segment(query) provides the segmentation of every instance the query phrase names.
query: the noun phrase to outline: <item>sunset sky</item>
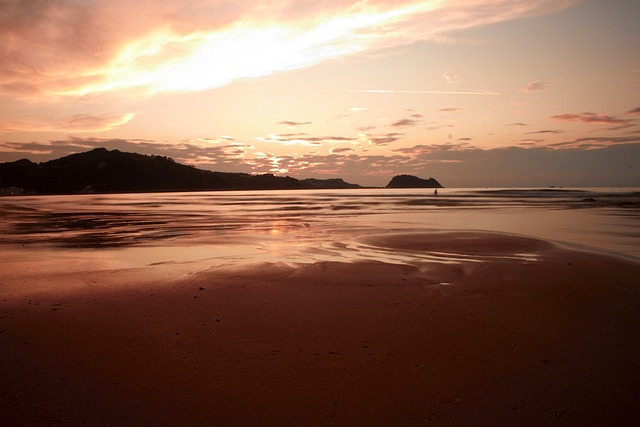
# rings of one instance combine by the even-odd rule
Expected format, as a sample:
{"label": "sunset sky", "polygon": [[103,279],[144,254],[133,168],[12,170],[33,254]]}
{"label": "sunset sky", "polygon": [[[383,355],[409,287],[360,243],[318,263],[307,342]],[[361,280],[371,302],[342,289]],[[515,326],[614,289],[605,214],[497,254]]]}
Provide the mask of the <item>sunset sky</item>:
{"label": "sunset sky", "polygon": [[135,0],[0,0],[0,163],[25,158],[39,162],[98,147],[165,156],[203,169],[322,178],[338,177],[363,185],[385,185],[393,175],[404,173],[437,178],[445,187],[490,186],[640,186],[640,1],[634,0],[324,0]]}

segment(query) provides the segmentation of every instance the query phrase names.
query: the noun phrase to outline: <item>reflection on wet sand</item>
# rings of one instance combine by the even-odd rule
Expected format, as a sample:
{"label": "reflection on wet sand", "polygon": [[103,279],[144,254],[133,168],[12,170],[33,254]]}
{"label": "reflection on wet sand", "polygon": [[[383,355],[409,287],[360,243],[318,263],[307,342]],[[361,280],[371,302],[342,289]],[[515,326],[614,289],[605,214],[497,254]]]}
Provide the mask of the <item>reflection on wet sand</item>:
{"label": "reflection on wet sand", "polygon": [[[421,425],[435,420],[439,425],[633,425],[640,415],[635,399],[640,392],[640,370],[631,369],[640,357],[639,229],[637,193],[529,192],[441,191],[436,202],[431,192],[370,190],[339,192],[198,193],[5,198],[0,201],[2,215],[0,249],[0,410],[9,425],[392,425]],[[629,200],[623,206],[585,200]]]}
{"label": "reflection on wet sand", "polygon": [[[80,256],[123,260],[124,266],[135,267],[173,263],[220,263],[256,261],[306,262],[369,259],[381,261],[410,262],[412,258],[446,261],[450,254],[398,253],[363,243],[360,237],[384,231],[388,233],[454,230],[487,231],[522,234],[565,243],[590,246],[636,257],[640,256],[639,240],[640,192],[632,190],[551,190],[444,190],[436,197],[428,190],[379,190],[315,191],[220,192],[8,197],[0,200],[2,218],[0,248],[7,253],[25,248],[42,251],[41,255],[56,248],[77,252]],[[101,254],[85,250],[100,249]]]}

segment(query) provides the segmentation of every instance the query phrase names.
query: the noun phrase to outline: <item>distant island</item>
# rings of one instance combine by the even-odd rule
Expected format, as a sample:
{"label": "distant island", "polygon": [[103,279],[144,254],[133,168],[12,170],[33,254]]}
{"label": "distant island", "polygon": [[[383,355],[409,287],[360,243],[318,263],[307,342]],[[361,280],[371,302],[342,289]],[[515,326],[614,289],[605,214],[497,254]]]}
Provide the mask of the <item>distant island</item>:
{"label": "distant island", "polygon": [[348,183],[341,179],[298,179],[267,174],[256,175],[241,173],[213,172],[178,163],[168,157],[153,155],[146,155],[97,148],[90,151],[71,155],[41,163],[35,163],[25,159],[0,164],[0,188],[3,194],[63,194],[137,192],[229,190],[307,189],[339,189],[362,188],[358,185]]}
{"label": "distant island", "polygon": [[390,181],[386,188],[444,188],[438,181],[433,178],[424,179],[411,175],[397,175]]}

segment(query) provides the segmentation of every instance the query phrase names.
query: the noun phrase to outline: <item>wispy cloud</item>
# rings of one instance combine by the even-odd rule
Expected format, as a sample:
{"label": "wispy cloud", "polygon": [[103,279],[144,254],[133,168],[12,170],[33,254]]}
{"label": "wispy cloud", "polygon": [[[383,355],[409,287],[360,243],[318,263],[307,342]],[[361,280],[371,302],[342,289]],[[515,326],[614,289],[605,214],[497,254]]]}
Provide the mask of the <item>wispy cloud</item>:
{"label": "wispy cloud", "polygon": [[455,112],[463,110],[461,108],[453,107],[448,107],[450,108],[445,108],[439,109],[436,111],[445,112]]}
{"label": "wispy cloud", "polygon": [[536,81],[527,84],[523,86],[520,90],[521,92],[528,93],[533,93],[540,92],[548,88],[549,84],[548,82],[540,81]]}
{"label": "wispy cloud", "polygon": [[[446,186],[468,186],[470,182],[477,186],[522,185],[541,185],[637,185],[637,160],[640,153],[640,136],[619,138],[582,138],[545,145],[535,145],[539,140],[521,141],[532,145],[482,149],[465,142],[417,145],[410,147],[400,147],[385,155],[357,154],[352,147],[334,147],[329,154],[276,154],[266,151],[259,151],[253,146],[239,142],[206,146],[185,142],[170,143],[141,140],[108,139],[90,138],[86,139],[74,138],[52,141],[46,144],[10,142],[0,143],[0,161],[11,161],[26,157],[34,161],[44,161],[98,147],[145,154],[165,155],[185,164],[192,164],[206,169],[231,172],[286,173],[296,177],[308,176],[319,177],[341,177],[357,184],[365,176],[378,176],[383,186],[394,174],[407,173],[423,176],[434,176]],[[585,162],[604,172],[594,176],[583,173]],[[513,175],[514,168],[522,173]]]}
{"label": "wispy cloud", "polygon": [[453,85],[459,85],[460,83],[460,77],[458,73],[456,72],[444,72],[442,76],[448,84]]}
{"label": "wispy cloud", "polygon": [[391,124],[391,127],[399,128],[408,127],[412,127],[417,125],[421,123],[421,120],[418,120],[409,118],[405,118],[397,121]]}
{"label": "wispy cloud", "polygon": [[184,0],[97,0],[83,3],[52,0],[4,2],[0,12],[0,51],[4,52],[0,72],[0,87],[27,96],[43,95],[72,96],[140,88],[149,93],[202,90],[223,86],[238,79],[264,77],[275,73],[309,67],[325,61],[431,39],[463,29],[558,11],[571,5],[578,0],[512,0],[485,0],[473,2],[410,0],[403,1],[381,0],[376,2],[337,0],[319,3],[282,0],[267,3],[257,0],[234,2],[207,0],[196,2]]}
{"label": "wispy cloud", "polygon": [[394,152],[398,152],[403,154],[417,157],[421,157],[427,155],[433,155],[437,153],[472,150],[477,150],[477,148],[473,147],[466,142],[460,142],[462,143],[430,144],[424,144],[411,147],[404,147],[393,150]]}
{"label": "wispy cloud", "polygon": [[396,141],[400,139],[404,134],[402,133],[390,132],[392,133],[380,134],[376,134],[364,133],[360,135],[360,142],[380,147],[387,146]]}
{"label": "wispy cloud", "polygon": [[523,139],[515,142],[519,142],[520,145],[538,145],[545,142],[545,140],[544,139],[526,138],[528,139]]}
{"label": "wispy cloud", "polygon": [[561,130],[538,130],[540,131],[535,131],[527,132],[524,134],[559,134],[564,132]]}
{"label": "wispy cloud", "polygon": [[0,130],[7,131],[48,132],[85,132],[89,131],[96,132],[101,132],[110,130],[126,124],[134,117],[134,113],[120,114],[105,113],[98,115],[86,114],[82,113],[61,119],[54,119],[47,117],[23,117],[4,121],[0,120]]}
{"label": "wispy cloud", "polygon": [[626,124],[630,122],[630,120],[625,119],[618,117],[588,112],[576,114],[562,114],[551,116],[552,119],[559,121],[573,122],[593,124]]}
{"label": "wispy cloud", "polygon": [[304,133],[299,133],[297,134],[270,134],[265,137],[259,137],[255,140],[268,143],[278,143],[284,145],[321,146],[325,144],[344,143],[350,143],[357,142],[358,138],[338,136],[309,136]]}
{"label": "wispy cloud", "polygon": [[333,92],[356,93],[388,94],[440,94],[463,95],[499,95],[500,93],[480,89],[468,91],[447,91],[425,90],[401,90],[379,89],[355,89],[351,90],[325,90],[325,92]]}
{"label": "wispy cloud", "polygon": [[636,136],[629,136],[627,137],[584,137],[555,143],[547,144],[546,147],[560,148],[564,149],[575,148],[589,150],[602,148],[619,145],[636,144],[640,143],[640,138]]}
{"label": "wispy cloud", "polygon": [[632,109],[626,112],[625,114],[640,114],[640,107],[639,107]]}
{"label": "wispy cloud", "polygon": [[311,122],[298,122],[286,120],[287,121],[281,121],[276,124],[281,125],[283,125],[292,128],[299,126],[302,126],[311,124]]}
{"label": "wispy cloud", "polygon": [[434,43],[444,45],[460,45],[458,44],[467,45],[478,45],[483,43],[483,41],[475,39],[464,38],[441,34],[434,34],[427,39]]}
{"label": "wispy cloud", "polygon": [[352,149],[354,148],[346,147],[335,147],[330,150],[330,153],[335,154],[336,154],[355,151]]}

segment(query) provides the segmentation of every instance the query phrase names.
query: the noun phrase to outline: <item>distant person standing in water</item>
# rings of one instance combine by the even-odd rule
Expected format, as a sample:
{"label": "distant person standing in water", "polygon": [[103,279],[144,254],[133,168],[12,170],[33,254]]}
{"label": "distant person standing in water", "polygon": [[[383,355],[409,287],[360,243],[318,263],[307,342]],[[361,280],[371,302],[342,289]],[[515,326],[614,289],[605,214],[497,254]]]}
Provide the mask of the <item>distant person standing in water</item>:
{"label": "distant person standing in water", "polygon": [[434,191],[434,196],[437,196],[438,194],[438,192],[437,187]]}

